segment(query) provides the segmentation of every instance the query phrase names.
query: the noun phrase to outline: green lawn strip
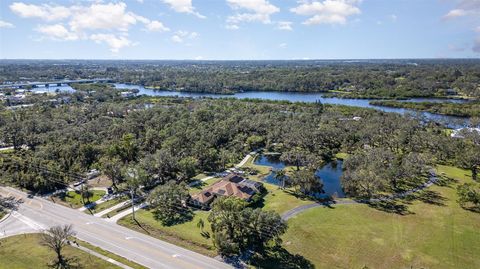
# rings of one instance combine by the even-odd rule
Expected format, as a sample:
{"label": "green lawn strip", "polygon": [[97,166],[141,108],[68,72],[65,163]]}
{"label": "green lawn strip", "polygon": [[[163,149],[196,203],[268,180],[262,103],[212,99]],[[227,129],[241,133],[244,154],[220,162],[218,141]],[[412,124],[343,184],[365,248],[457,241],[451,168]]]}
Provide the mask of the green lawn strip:
{"label": "green lawn strip", "polygon": [[221,180],[221,178],[213,178],[203,182],[200,182],[196,185],[189,188],[189,193],[192,195],[196,194],[202,191],[203,190],[207,189],[207,188]]}
{"label": "green lawn strip", "polygon": [[96,252],[110,258],[123,264],[131,267],[135,269],[144,269],[148,268],[122,257],[107,251],[83,241],[76,239],[76,242],[80,245]]}
{"label": "green lawn strip", "polygon": [[[83,200],[80,193],[81,192],[69,191],[64,194],[65,195],[61,194],[51,198],[58,203],[74,208],[79,208],[83,206]],[[89,198],[90,202],[94,202],[98,200],[105,195],[105,191],[99,190],[91,190],[92,194],[94,194]],[[85,197],[85,202],[87,202],[88,203],[86,198]]]}
{"label": "green lawn strip", "polygon": [[125,196],[121,196],[107,201],[100,204],[96,205],[89,210],[85,210],[84,212],[88,214],[95,214],[100,212],[108,208],[110,208],[118,204],[127,200],[129,199]]}
{"label": "green lawn strip", "polygon": [[[128,203],[128,204],[121,206],[121,207],[114,210],[100,217],[104,218],[112,217],[118,214],[123,211],[128,210],[132,211],[131,207],[131,203]],[[137,202],[136,201],[135,205],[139,205],[141,203]]]}
{"label": "green lawn strip", "polygon": [[341,152],[339,153],[338,153],[334,156],[338,159],[345,160],[347,157],[348,159],[349,154],[347,153]]}
{"label": "green lawn strip", "polygon": [[204,178],[208,177],[208,175],[204,173],[200,173],[202,174],[199,174],[192,178],[192,179],[196,180],[200,180]]}
{"label": "green lawn strip", "polygon": [[118,224],[137,231],[188,249],[212,257],[216,256],[217,254],[214,248],[211,238],[206,238],[201,235],[201,231],[197,226],[198,221],[202,218],[205,224],[204,231],[211,236],[210,224],[207,219],[209,212],[203,211],[195,211],[194,217],[191,221],[180,224],[173,225],[168,227],[163,225],[155,219],[153,215],[150,211],[141,209],[136,212],[136,219],[141,226],[131,219],[131,215],[126,216],[118,221]]}
{"label": "green lawn strip", "polygon": [[268,192],[264,198],[264,203],[263,209],[276,211],[277,213],[282,214],[294,208],[304,205],[314,203],[311,200],[298,198],[292,194],[291,190],[287,189],[288,190],[282,190],[277,186],[272,184],[264,183],[264,185]]}
{"label": "green lawn strip", "polygon": [[410,203],[404,202],[411,214],[402,215],[390,213],[374,209],[365,204],[349,205],[338,205],[333,208],[318,207],[310,209],[294,217],[288,221],[289,229],[283,237],[284,247],[292,253],[301,255],[315,264],[317,268],[361,268],[366,265],[370,268],[476,268],[480,268],[480,214],[471,212],[463,209],[457,203],[456,186],[461,183],[471,181],[471,175],[469,171],[446,166],[438,166],[438,173],[457,180],[447,186],[434,185],[423,192],[437,198],[438,204],[416,200]]}
{"label": "green lawn strip", "polygon": [[[6,238],[0,239],[0,268],[5,269],[27,268],[44,269],[51,268],[47,265],[55,259],[56,255],[53,251],[46,247],[41,245],[41,234],[27,234],[25,235],[19,235]],[[71,246],[66,246],[64,250],[65,257],[70,258],[74,257],[78,259],[78,264],[82,266],[82,268],[98,268],[107,269],[120,268],[115,265],[87,253]]]}

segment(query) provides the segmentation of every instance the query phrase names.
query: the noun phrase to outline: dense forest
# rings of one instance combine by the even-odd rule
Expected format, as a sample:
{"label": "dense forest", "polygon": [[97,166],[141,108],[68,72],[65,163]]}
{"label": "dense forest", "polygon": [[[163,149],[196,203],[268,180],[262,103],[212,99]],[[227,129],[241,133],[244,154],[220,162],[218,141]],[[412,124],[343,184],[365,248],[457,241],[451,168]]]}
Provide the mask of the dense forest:
{"label": "dense forest", "polygon": [[[34,191],[51,191],[65,183],[77,180],[90,169],[99,168],[110,178],[116,187],[121,187],[125,180],[125,168],[135,167],[144,174],[142,185],[153,187],[171,180],[186,181],[201,171],[219,171],[228,163],[236,163],[246,153],[258,148],[265,147],[282,154],[282,159],[306,170],[317,167],[334,157],[336,153],[342,152],[361,157],[351,159],[356,165],[346,165],[347,171],[344,179],[347,192],[353,196],[374,196],[379,193],[399,191],[409,185],[421,182],[427,166],[439,162],[455,163],[476,172],[479,165],[478,155],[479,147],[478,139],[454,139],[447,135],[444,128],[433,123],[424,123],[413,118],[373,110],[315,104],[225,99],[148,98],[143,97],[127,100],[117,98],[118,93],[108,88],[95,92],[96,97],[88,96],[75,98],[70,104],[56,105],[42,103],[20,110],[1,110],[0,115],[0,143],[13,146],[16,151],[2,158],[2,179]],[[365,187],[357,180],[373,180],[362,176],[365,172],[378,174],[375,185]],[[413,171],[411,164],[416,164],[417,172],[412,175],[407,170]],[[301,185],[302,190],[307,194],[309,189]],[[384,168],[385,160],[392,164]],[[80,96],[86,93],[76,92]]]}
{"label": "dense forest", "polygon": [[404,108],[417,110],[424,111],[437,114],[457,116],[464,117],[480,117],[480,102],[476,101],[465,103],[452,103],[444,102],[446,103],[430,102],[402,102],[390,100],[381,100],[376,101],[371,101],[370,104],[379,106],[383,106],[399,108]]}
{"label": "dense forest", "polygon": [[0,83],[22,81],[44,81],[85,78],[110,78],[118,82],[139,84],[161,90],[168,90],[219,93],[230,93],[242,91],[277,91],[326,92],[349,98],[398,98],[439,96],[480,97],[480,62],[476,60],[458,60],[378,60],[344,61],[225,61],[218,62],[200,61],[1,61],[0,66]]}

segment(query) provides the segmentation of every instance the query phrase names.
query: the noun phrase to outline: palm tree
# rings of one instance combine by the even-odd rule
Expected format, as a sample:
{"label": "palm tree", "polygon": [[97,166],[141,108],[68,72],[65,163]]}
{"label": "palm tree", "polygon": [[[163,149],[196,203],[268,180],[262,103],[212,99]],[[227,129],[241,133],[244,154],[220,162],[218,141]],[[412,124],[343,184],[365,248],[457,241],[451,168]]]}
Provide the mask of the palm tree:
{"label": "palm tree", "polygon": [[197,224],[197,226],[200,230],[201,229],[202,234],[204,229],[205,224],[203,220],[203,219],[200,218],[200,219]]}

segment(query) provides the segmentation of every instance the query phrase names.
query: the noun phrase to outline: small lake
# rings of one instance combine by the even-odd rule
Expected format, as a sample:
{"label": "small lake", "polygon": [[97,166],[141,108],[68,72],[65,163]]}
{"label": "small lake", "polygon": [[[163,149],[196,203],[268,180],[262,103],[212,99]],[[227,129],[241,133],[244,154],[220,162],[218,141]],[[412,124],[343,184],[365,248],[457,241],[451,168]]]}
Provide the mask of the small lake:
{"label": "small lake", "polygon": [[[345,194],[343,191],[340,178],[343,172],[343,161],[339,160],[335,160],[326,164],[317,170],[316,175],[319,176],[323,183],[324,189],[325,194],[319,194],[318,197],[324,198],[334,196],[332,197],[344,198]],[[275,170],[282,169],[286,167],[285,163],[279,160],[279,155],[261,155],[255,159],[254,163],[257,165],[269,166],[273,168],[271,173],[263,179],[265,182],[276,185],[280,185],[281,182],[275,179]]]}
{"label": "small lake", "polygon": [[[467,120],[459,117],[443,115],[425,112],[420,112],[409,109],[375,106],[369,103],[374,99],[349,99],[334,97],[323,97],[324,93],[283,92],[255,91],[241,92],[229,95],[206,93],[183,92],[177,91],[155,90],[139,85],[125,84],[117,83],[113,85],[118,89],[137,89],[139,95],[156,96],[162,96],[199,98],[203,97],[216,98],[260,99],[265,100],[300,102],[305,102],[310,103],[320,101],[325,104],[352,106],[366,108],[371,108],[382,111],[403,114],[409,113],[422,115],[426,118],[453,128],[458,128],[466,126]],[[414,98],[402,101],[406,102],[450,102],[459,103],[468,102],[467,100],[436,98]]]}

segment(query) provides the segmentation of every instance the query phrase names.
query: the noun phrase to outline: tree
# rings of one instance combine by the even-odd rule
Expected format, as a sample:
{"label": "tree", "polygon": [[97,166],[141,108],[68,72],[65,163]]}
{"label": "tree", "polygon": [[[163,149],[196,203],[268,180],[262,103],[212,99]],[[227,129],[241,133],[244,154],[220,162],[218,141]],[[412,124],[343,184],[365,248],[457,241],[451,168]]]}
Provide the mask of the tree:
{"label": "tree", "polygon": [[344,189],[349,195],[357,197],[371,197],[381,191],[387,190],[391,173],[391,166],[393,162],[393,156],[384,149],[378,148],[380,149],[373,149],[354,154],[344,161],[344,172],[341,179]]}
{"label": "tree", "polygon": [[101,170],[105,176],[106,176],[111,180],[113,188],[114,187],[118,192],[118,186],[124,179],[122,172],[122,169],[123,165],[120,159],[116,158],[103,157],[100,161]]}
{"label": "tree", "polygon": [[460,184],[457,188],[458,202],[463,208],[470,208],[469,205],[471,205],[471,208],[480,210],[480,189],[473,183],[465,183],[461,185]]}
{"label": "tree", "polygon": [[480,146],[472,145],[466,145],[464,146],[459,154],[461,155],[460,157],[461,163],[463,167],[468,169],[471,170],[472,174],[472,179],[476,181],[478,177],[478,172],[480,165]]}
{"label": "tree", "polygon": [[291,184],[294,186],[297,193],[300,192],[306,195],[313,195],[318,194],[323,192],[323,183],[320,178],[316,175],[315,170],[316,169],[306,168],[305,169],[294,171],[291,180]]}
{"label": "tree", "polygon": [[[86,183],[82,184],[81,185],[81,195],[82,201],[84,205],[90,203],[90,199],[93,195],[93,193],[90,188],[90,186]],[[86,204],[85,199],[87,199],[87,203]]]}
{"label": "tree", "polygon": [[56,254],[56,260],[53,264],[54,268],[69,268],[70,260],[64,257],[62,252],[65,246],[68,242],[69,238],[75,235],[72,225],[66,225],[62,226],[55,226],[47,230],[42,236],[42,245],[43,245],[53,250]]}
{"label": "tree", "polygon": [[249,150],[256,150],[260,148],[265,145],[265,141],[264,137],[257,135],[251,135],[253,136],[248,137],[246,141],[247,146],[248,144]]}
{"label": "tree", "polygon": [[178,183],[174,181],[170,181],[165,184],[157,187],[150,193],[147,200],[150,206],[153,210],[153,213],[156,219],[160,221],[163,225],[168,226],[188,220],[192,218],[192,211],[186,204],[190,197],[187,187],[185,183]]}
{"label": "tree", "polygon": [[281,243],[280,236],[287,231],[287,225],[276,212],[250,208],[245,201],[235,197],[221,197],[214,201],[211,212],[208,218],[211,224],[211,228],[213,233],[214,243],[220,254],[228,256],[241,254],[248,250],[262,251],[269,242],[273,240],[277,244]]}
{"label": "tree", "polygon": [[286,184],[287,177],[286,173],[284,169],[279,169],[274,172],[275,174],[275,179],[280,182],[279,187],[282,189],[284,189]]}

